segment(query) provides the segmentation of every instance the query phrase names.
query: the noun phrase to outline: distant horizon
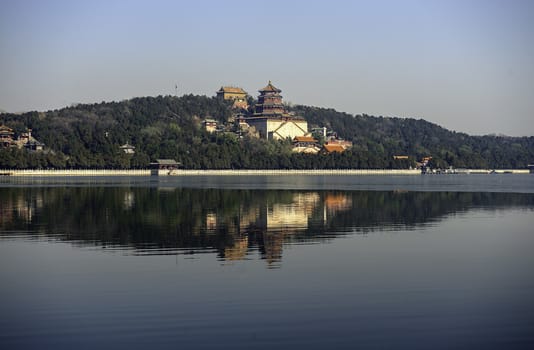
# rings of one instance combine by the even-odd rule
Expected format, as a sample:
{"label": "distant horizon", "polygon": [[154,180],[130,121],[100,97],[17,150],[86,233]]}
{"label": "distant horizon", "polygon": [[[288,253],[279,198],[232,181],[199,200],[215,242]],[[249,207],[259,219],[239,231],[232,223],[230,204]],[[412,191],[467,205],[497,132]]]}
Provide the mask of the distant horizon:
{"label": "distant horizon", "polygon": [[284,101],[339,110],[354,114],[423,119],[448,129],[473,135],[500,134],[514,136],[534,135],[534,22],[534,2],[526,0],[413,0],[343,1],[297,0],[289,2],[272,0],[267,4],[242,0],[181,2],[168,0],[95,0],[90,2],[79,0],[3,0],[0,4],[0,109],[13,113],[59,109],[75,103],[95,103],[99,101],[117,101],[144,96],[173,95],[178,84],[178,95],[189,94],[212,96],[220,85],[239,85],[254,96],[256,90],[269,80],[282,89]]}

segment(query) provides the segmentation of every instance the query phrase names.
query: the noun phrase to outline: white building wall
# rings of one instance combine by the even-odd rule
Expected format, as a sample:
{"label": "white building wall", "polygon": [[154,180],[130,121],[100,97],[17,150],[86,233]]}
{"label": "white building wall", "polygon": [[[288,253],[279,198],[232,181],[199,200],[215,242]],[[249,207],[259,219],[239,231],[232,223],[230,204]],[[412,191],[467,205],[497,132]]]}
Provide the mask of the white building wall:
{"label": "white building wall", "polygon": [[292,139],[297,136],[305,136],[308,132],[308,123],[304,120],[292,120],[268,119],[250,119],[246,121],[251,127],[253,126],[260,134],[262,138],[275,139],[281,139],[290,138]]}
{"label": "white building wall", "polygon": [[279,120],[268,120],[267,125],[268,133],[267,131],[268,138],[277,139],[293,138],[297,136],[303,136],[308,133],[308,129],[307,122],[303,120],[291,120],[287,121]]}

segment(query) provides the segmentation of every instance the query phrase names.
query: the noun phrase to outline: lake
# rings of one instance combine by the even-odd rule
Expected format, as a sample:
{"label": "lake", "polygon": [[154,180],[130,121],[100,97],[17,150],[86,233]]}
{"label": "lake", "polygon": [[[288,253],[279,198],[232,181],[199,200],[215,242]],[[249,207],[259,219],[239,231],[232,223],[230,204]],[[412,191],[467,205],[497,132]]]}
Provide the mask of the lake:
{"label": "lake", "polygon": [[289,348],[294,349],[474,349],[532,349],[534,345],[534,175],[500,175],[370,176],[276,176],[64,178],[0,178],[0,349],[93,349],[99,347],[122,349],[210,349],[214,348],[253,349]]}

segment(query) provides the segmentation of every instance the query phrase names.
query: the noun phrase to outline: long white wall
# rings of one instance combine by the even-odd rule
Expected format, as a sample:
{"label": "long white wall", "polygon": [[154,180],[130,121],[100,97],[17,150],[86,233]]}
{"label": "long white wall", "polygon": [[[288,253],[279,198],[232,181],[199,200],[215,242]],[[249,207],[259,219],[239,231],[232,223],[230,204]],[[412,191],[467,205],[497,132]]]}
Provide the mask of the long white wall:
{"label": "long white wall", "polygon": [[[177,170],[162,170],[156,171],[151,175],[168,176],[207,176],[218,175],[223,176],[246,175],[420,175],[422,171],[415,169],[411,170],[405,169],[329,169],[307,170],[252,170],[248,169],[238,170],[188,170],[181,169]],[[133,170],[97,170],[93,169],[81,170],[24,170],[0,169],[0,176],[25,176],[29,177],[62,176],[150,176],[152,171],[147,169]],[[500,170],[495,170],[496,173],[528,174],[529,170],[520,169]],[[489,170],[470,169],[466,169],[464,173],[479,174],[488,174]]]}
{"label": "long white wall", "polygon": [[12,170],[8,169],[4,170],[0,169],[0,176],[4,175],[13,176],[149,176],[151,171],[146,169],[134,170],[112,170],[92,169],[74,170],[70,169],[62,170]]}
{"label": "long white wall", "polygon": [[[182,169],[178,170],[161,170],[157,171],[157,175],[161,176],[188,176],[211,175],[222,175],[226,176],[235,175],[416,175],[420,174],[420,170],[415,170],[367,169],[349,169],[345,170],[333,169],[309,170],[185,170]],[[0,176],[4,175],[11,176],[151,176],[151,170],[54,170],[12,170],[8,169],[4,170],[0,170]],[[155,171],[152,175],[156,175]]]}
{"label": "long white wall", "polygon": [[383,169],[329,169],[307,170],[266,170],[244,169],[242,170],[171,170],[160,170],[158,175],[163,176],[191,176],[214,175],[222,175],[226,176],[241,175],[420,175],[422,171],[418,170]]}

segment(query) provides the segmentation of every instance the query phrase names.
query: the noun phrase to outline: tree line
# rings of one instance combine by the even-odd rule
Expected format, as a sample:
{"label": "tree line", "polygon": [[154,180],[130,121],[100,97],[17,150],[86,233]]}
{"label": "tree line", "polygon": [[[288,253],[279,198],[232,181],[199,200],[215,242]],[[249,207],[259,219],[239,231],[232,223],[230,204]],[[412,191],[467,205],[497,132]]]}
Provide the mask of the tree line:
{"label": "tree line", "polygon": [[[46,145],[44,152],[35,152],[14,148],[0,148],[0,168],[81,168],[114,169],[145,168],[154,160],[164,158],[176,159],[187,169],[296,169],[407,168],[415,165],[415,161],[431,155],[433,167],[480,168],[523,168],[534,161],[534,137],[474,136],[447,130],[435,124],[420,119],[379,117],[346,114],[331,109],[293,105],[289,109],[307,120],[310,127],[325,127],[336,132],[339,137],[353,142],[353,147],[343,153],[309,155],[292,153],[290,140],[270,141],[232,132],[231,124],[232,112],[229,103],[213,97],[185,95],[180,97],[166,96],[136,98],[124,101],[83,104],[46,112],[29,112],[21,114],[0,113],[0,123],[11,127],[18,135],[31,127],[33,136]],[[228,126],[226,132],[208,133],[202,128],[202,122],[206,117]],[[119,147],[127,142],[135,146],[135,154],[125,154]],[[394,160],[394,155],[408,155],[409,160]]]}

